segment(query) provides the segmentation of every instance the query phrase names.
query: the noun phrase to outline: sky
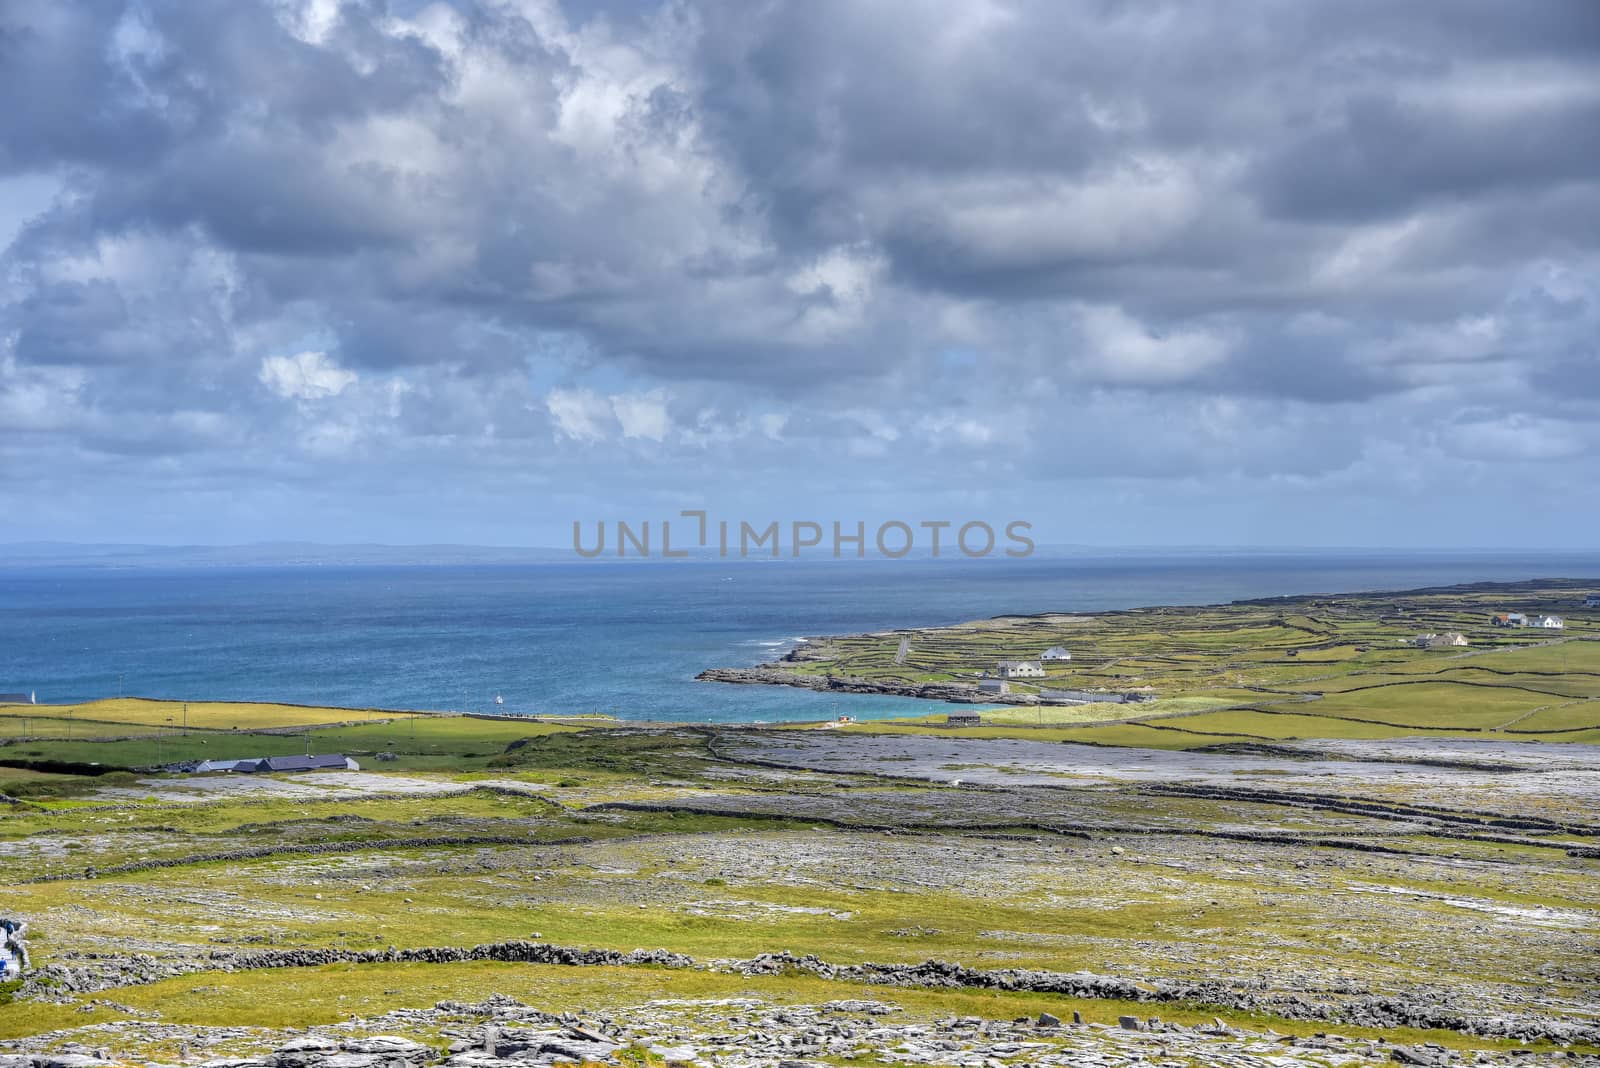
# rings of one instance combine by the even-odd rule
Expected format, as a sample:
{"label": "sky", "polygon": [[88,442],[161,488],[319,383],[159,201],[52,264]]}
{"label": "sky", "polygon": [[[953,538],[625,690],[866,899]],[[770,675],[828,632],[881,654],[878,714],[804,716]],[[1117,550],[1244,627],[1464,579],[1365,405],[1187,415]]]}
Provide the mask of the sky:
{"label": "sky", "polygon": [[1595,548],[1600,537],[1600,5],[1579,0],[1189,0],[1128,4],[1099,0],[807,0],[566,0],[228,0],[0,0],[0,428],[0,540],[222,544],[273,540],[562,546],[576,521],[663,519],[693,508],[738,521],[1027,521],[1040,544]]}

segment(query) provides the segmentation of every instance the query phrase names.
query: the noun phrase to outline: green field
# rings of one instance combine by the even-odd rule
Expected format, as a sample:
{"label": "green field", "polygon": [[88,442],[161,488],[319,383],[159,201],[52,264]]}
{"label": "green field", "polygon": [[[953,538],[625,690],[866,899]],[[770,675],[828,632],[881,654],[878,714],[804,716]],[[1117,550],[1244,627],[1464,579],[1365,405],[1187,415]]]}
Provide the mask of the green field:
{"label": "green field", "polygon": [[[380,718],[364,711],[261,704],[212,706],[213,723],[233,709],[255,726],[248,730],[182,728],[181,719],[170,725],[166,722],[175,706],[181,718],[181,703],[108,701],[73,707],[70,720],[57,706],[29,706],[29,715],[0,715],[0,784],[11,783],[16,788],[0,792],[34,796],[61,796],[95,789],[101,774],[204,760],[294,755],[308,752],[344,754],[367,766],[396,770],[435,770],[462,773],[485,769],[515,741],[573,732],[580,727],[538,721],[384,713]],[[147,722],[109,722],[109,715],[142,716]],[[46,779],[23,777],[29,772],[57,772]]]}
{"label": "green field", "polygon": [[[1217,960],[1229,975],[1313,976],[1326,985],[1353,974],[1380,992],[1469,987],[1484,1007],[1526,1012],[1521,964],[1530,953],[1563,969],[1547,996],[1578,1000],[1591,962],[1565,928],[1490,927],[1456,898],[1489,910],[1600,910],[1590,862],[1566,856],[1570,835],[1478,840],[1377,807],[1359,816],[1245,797],[1215,800],[1092,782],[1011,791],[1036,823],[1095,829],[1088,839],[1033,829],[996,838],[971,832],[983,809],[944,783],[885,783],[872,778],[767,772],[717,756],[706,732],[518,724],[454,717],[419,721],[409,757],[441,761],[439,768],[381,772],[364,795],[275,796],[265,779],[233,777],[255,794],[183,800],[168,795],[185,779],[146,777],[111,803],[18,803],[0,810],[0,849],[7,857],[7,910],[31,919],[36,960],[47,965],[147,951],[180,959],[269,948],[318,947],[352,951],[476,945],[522,939],[622,951],[661,945],[705,963],[790,948],[835,963],[939,959],[975,966],[1136,975],[1145,983],[1206,977]],[[962,988],[894,990],[795,974],[750,977],[709,969],[579,968],[465,962],[446,965],[384,963],[196,974],[70,1000],[0,1006],[0,1040],[156,1013],[164,1026],[297,1028],[438,1001],[511,993],[547,1011],[601,1011],[654,998],[758,998],[783,1005],[866,997],[930,1016],[1079,1012],[1106,1023],[1132,1008],[1122,1001]],[[1160,1004],[1162,1018],[1312,1035],[1330,1024],[1185,1001]],[[1200,730],[1301,729],[1292,716],[1212,710],[1167,721]],[[1104,744],[1166,746],[1183,737],[1176,730],[1135,724],[1087,729],[1044,728],[1042,737],[1092,735]],[[1454,1031],[1340,1026],[1340,1032],[1490,1051],[1503,1044]],[[409,744],[411,722],[399,737],[387,723],[317,731],[314,737],[369,744]],[[870,812],[872,820],[918,819],[915,834],[886,834],[827,825],[833,814]],[[1395,853],[1320,849],[1323,838],[1364,839]],[[1249,843],[1226,837],[1245,822],[1290,838]],[[427,796],[391,793],[384,783],[435,786]],[[616,809],[616,800],[651,801],[657,810]],[[112,752],[144,743],[75,743]],[[781,746],[788,731],[751,732]],[[314,791],[316,775],[284,780]]]}
{"label": "green field", "polygon": [[45,716],[61,720],[79,720],[161,729],[184,728],[202,730],[253,730],[384,719],[407,718],[415,713],[251,702],[163,701],[136,698],[111,698],[77,705],[0,705],[0,721]]}

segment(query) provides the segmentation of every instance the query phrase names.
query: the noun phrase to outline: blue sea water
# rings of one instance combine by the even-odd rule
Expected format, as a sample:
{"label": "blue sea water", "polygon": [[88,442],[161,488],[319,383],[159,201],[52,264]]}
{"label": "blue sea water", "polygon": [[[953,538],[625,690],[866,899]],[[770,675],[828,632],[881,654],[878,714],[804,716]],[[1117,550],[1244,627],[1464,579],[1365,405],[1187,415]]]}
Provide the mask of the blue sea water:
{"label": "blue sea water", "polygon": [[936,705],[906,699],[694,682],[703,667],[756,664],[779,655],[800,636],[945,624],[999,614],[1205,603],[1288,594],[1405,588],[1473,581],[1600,576],[1600,553],[1531,554],[1263,553],[1192,552],[1163,555],[1076,553],[1016,560],[550,563],[524,565],[121,568],[40,565],[0,568],[0,691],[37,691],[40,702],[66,702],[125,694],[178,699],[254,699],[370,707],[493,711],[499,693],[507,713],[568,714],[598,711],[629,719],[685,719],[725,722],[817,718],[846,713],[866,717],[930,711]]}

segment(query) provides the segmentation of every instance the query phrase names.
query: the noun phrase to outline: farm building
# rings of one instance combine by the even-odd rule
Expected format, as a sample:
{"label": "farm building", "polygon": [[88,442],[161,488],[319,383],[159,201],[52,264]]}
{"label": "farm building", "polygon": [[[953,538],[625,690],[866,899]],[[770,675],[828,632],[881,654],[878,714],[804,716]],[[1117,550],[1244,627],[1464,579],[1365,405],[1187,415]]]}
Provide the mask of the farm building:
{"label": "farm building", "polygon": [[1466,637],[1460,632],[1445,632],[1441,634],[1432,633],[1419,635],[1413,640],[1413,644],[1420,648],[1438,648],[1467,646],[1469,643]]}
{"label": "farm building", "polygon": [[1003,660],[998,663],[997,673],[1001,679],[1040,678],[1045,677],[1045,672],[1041,662],[1033,660]]}
{"label": "farm building", "polygon": [[358,762],[341,754],[324,754],[320,755],[300,755],[204,761],[196,765],[193,770],[198,773],[227,771],[245,773],[306,771],[315,770],[360,770]]}
{"label": "farm building", "polygon": [[1071,660],[1071,654],[1065,647],[1057,645],[1045,650],[1040,657],[1041,661],[1060,661],[1062,662]]}
{"label": "farm building", "polygon": [[201,774],[219,772],[231,772],[239,769],[238,765],[243,764],[250,765],[245,770],[253,771],[260,758],[246,760],[230,759],[210,759],[199,762],[191,770],[195,773]]}
{"label": "farm building", "polygon": [[322,755],[268,757],[265,761],[266,766],[263,770],[279,772],[288,771],[333,770],[360,770],[356,761],[341,754],[326,754]]}
{"label": "farm building", "polygon": [[987,679],[979,682],[978,687],[979,691],[987,695],[1006,695],[1009,691],[1009,686],[1005,681],[993,679]]}
{"label": "farm building", "polygon": [[947,727],[974,727],[981,726],[981,715],[976,712],[955,712],[947,715],[946,723]]}
{"label": "farm building", "polygon": [[1491,621],[1493,625],[1503,627],[1519,627],[1527,625],[1527,617],[1521,613],[1502,613],[1494,615]]}
{"label": "farm building", "polygon": [[1068,689],[1041,689],[1040,698],[1051,703],[1123,703],[1131,699],[1130,695],[1115,692]]}
{"label": "farm building", "polygon": [[1588,594],[1582,603],[1585,608],[1600,608],[1600,594]]}

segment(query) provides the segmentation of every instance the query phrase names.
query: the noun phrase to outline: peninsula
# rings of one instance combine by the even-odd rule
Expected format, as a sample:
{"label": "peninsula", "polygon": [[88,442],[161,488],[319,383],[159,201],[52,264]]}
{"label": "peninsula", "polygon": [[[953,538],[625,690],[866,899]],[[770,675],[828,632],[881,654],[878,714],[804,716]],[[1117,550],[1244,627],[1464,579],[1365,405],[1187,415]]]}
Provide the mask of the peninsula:
{"label": "peninsula", "polygon": [[1169,745],[1175,741],[1268,740],[1290,737],[1372,737],[1427,733],[1451,736],[1600,741],[1600,580],[1552,579],[1525,583],[1491,583],[1390,592],[1283,597],[1218,605],[997,617],[953,626],[807,638],[774,663],[702,671],[699,679],[730,683],[784,685],[843,693],[877,693],[997,707],[977,716],[982,726],[1072,728],[1080,740]]}

